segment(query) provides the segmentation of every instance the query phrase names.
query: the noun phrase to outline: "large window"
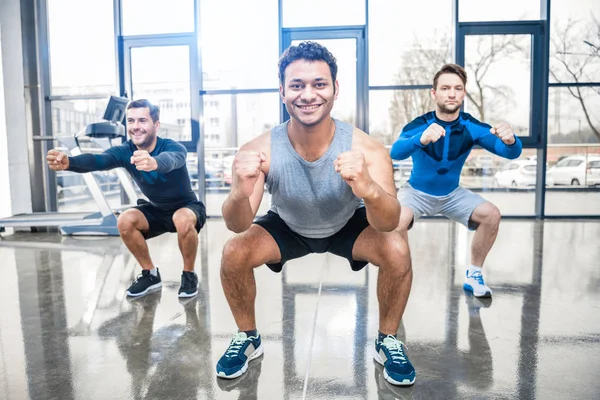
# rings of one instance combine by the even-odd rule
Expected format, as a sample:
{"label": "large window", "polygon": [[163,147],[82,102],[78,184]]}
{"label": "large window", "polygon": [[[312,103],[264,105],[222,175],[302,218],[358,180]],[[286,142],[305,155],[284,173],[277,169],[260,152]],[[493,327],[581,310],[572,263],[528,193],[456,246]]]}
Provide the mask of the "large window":
{"label": "large window", "polygon": [[71,95],[110,94],[116,92],[116,73],[113,4],[113,0],[82,1],[78,0],[47,0],[49,36],[51,95]]}
{"label": "large window", "polygon": [[[393,0],[369,0],[369,86],[378,86],[430,84],[436,71],[445,63],[452,60],[452,2],[447,0],[437,0],[425,2],[411,2],[410,7],[410,15],[407,14],[406,3]],[[429,23],[425,23],[419,18],[415,18],[411,16],[423,16]]]}
{"label": "large window", "polygon": [[277,3],[270,0],[236,1],[234,6],[229,2],[218,0],[201,0],[201,22],[200,20],[202,61],[203,74],[202,78],[204,90],[216,90],[271,88],[278,88],[278,76],[277,67],[279,50],[278,31],[278,16]]}
{"label": "large window", "polygon": [[459,0],[459,21],[463,22],[476,21],[511,21],[536,20],[540,20],[540,0],[519,0],[487,1],[483,2],[478,0]]}
{"label": "large window", "polygon": [[546,215],[600,215],[600,192],[597,188],[600,183],[600,116],[597,111],[600,107],[600,10],[595,3],[585,0],[576,1],[577,5],[563,0],[552,0],[552,21],[550,53],[550,84],[548,110],[548,176],[552,178],[554,185],[554,190],[546,192]]}
{"label": "large window", "polygon": [[122,0],[123,35],[130,35],[156,34],[169,33],[194,32],[194,23],[195,19],[194,8],[194,0],[171,0],[167,1],[159,0]]}
{"label": "large window", "polygon": [[317,0],[306,0],[302,1],[288,0],[282,0],[283,27],[287,28],[296,27],[340,26],[355,25],[364,25],[366,21],[365,13],[366,11],[365,0],[329,0],[325,1]]}

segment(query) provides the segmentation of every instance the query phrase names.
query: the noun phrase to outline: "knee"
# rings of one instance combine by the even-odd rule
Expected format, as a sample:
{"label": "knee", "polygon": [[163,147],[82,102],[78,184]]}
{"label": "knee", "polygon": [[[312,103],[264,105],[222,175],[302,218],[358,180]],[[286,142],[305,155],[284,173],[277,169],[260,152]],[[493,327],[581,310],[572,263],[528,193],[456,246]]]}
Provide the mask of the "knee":
{"label": "knee", "polygon": [[241,234],[237,234],[227,241],[223,248],[222,257],[221,268],[223,272],[228,272],[235,271],[250,265],[250,253],[247,246],[245,246],[241,238]]}
{"label": "knee", "polygon": [[388,269],[391,272],[398,275],[404,275],[409,273],[411,269],[410,251],[405,237],[400,232],[396,231],[387,235],[386,239],[381,244],[379,254],[380,263],[378,264],[380,268]]}
{"label": "knee", "polygon": [[117,228],[121,236],[126,236],[137,230],[137,219],[131,214],[126,212],[121,214],[118,218],[117,223]]}
{"label": "knee", "polygon": [[489,226],[494,228],[498,228],[501,218],[501,214],[498,208],[493,205],[491,203],[486,211],[486,215],[484,220],[483,223]]}
{"label": "knee", "polygon": [[173,223],[178,234],[184,234],[195,230],[195,226],[193,218],[189,214],[179,213],[175,213],[172,218]]}

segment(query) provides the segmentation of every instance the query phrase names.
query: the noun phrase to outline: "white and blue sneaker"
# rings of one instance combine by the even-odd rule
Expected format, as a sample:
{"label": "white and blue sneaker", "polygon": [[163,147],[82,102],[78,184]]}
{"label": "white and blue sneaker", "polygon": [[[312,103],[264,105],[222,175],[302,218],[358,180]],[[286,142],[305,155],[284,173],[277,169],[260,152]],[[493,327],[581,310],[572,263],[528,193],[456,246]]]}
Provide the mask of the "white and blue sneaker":
{"label": "white and blue sneaker", "polygon": [[383,366],[384,374],[384,378],[390,383],[394,385],[408,386],[414,384],[416,376],[415,370],[408,358],[404,350],[404,344],[392,335],[388,335],[381,341],[375,339],[375,346],[376,352],[374,358],[377,362]]}
{"label": "white and blue sneaker", "polygon": [[245,332],[238,332],[233,337],[228,348],[224,354],[219,360],[216,367],[216,372],[218,377],[228,379],[233,379],[239,377],[247,371],[249,362],[250,361],[261,356],[263,352],[260,335],[248,337]]}
{"label": "white and blue sneaker", "polygon": [[492,296],[492,291],[485,283],[481,271],[466,270],[466,277],[465,281],[463,285],[463,289],[467,291],[472,292],[475,297],[486,297],[488,298]]}

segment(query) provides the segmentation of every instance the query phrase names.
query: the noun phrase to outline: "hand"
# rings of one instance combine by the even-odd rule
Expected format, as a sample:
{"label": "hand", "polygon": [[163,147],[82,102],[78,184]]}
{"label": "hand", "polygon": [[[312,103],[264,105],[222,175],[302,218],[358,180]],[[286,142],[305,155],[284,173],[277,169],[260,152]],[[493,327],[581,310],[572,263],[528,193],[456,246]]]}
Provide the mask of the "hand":
{"label": "hand", "polygon": [[133,155],[130,159],[130,163],[135,165],[137,170],[142,171],[149,172],[157,169],[158,167],[157,161],[152,157],[150,155],[147,150],[138,150],[133,153]]}
{"label": "hand", "polygon": [[232,193],[239,198],[249,198],[254,191],[254,187],[260,175],[262,163],[266,161],[266,156],[264,152],[248,151],[242,150],[237,153],[234,159],[233,166],[233,184]]}
{"label": "hand", "polygon": [[445,136],[445,128],[436,123],[432,123],[423,133],[420,139],[420,143],[424,146],[430,143],[434,143],[438,141],[441,137]]}
{"label": "hand", "polygon": [[69,169],[69,160],[67,154],[61,152],[53,149],[48,151],[46,158],[49,168],[55,171],[61,171]]}
{"label": "hand", "polygon": [[335,169],[352,189],[354,195],[362,199],[371,197],[375,192],[374,182],[370,176],[364,156],[363,152],[356,150],[352,150],[340,154],[334,164]]}
{"label": "hand", "polygon": [[513,132],[510,126],[506,122],[502,122],[491,128],[490,132],[498,137],[504,143],[508,145],[514,144],[516,140]]}

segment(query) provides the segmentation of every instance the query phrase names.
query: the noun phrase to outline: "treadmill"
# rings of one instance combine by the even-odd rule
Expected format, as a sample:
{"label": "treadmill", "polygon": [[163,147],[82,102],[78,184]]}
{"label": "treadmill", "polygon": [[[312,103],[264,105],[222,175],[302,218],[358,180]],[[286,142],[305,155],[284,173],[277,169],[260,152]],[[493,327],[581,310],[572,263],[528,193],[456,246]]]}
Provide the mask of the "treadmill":
{"label": "treadmill", "polygon": [[[100,235],[119,236],[117,225],[117,216],[119,212],[112,209],[104,195],[96,179],[91,172],[80,174],[84,180],[98,209],[98,212],[38,212],[27,214],[20,214],[0,219],[0,232],[6,227],[28,227],[35,231],[39,227],[57,227],[63,235],[83,235],[87,236]],[[95,143],[105,150],[112,146],[112,140],[118,140],[119,144],[126,138],[125,125],[125,116],[128,99],[111,96],[103,117],[104,121],[90,124],[74,135],[49,138],[57,141],[61,146],[66,147],[70,156],[75,156],[82,154],[80,142],[90,141]],[[138,196],[133,184],[126,171],[122,168],[117,168],[116,172],[120,182],[130,202],[135,202]]]}

